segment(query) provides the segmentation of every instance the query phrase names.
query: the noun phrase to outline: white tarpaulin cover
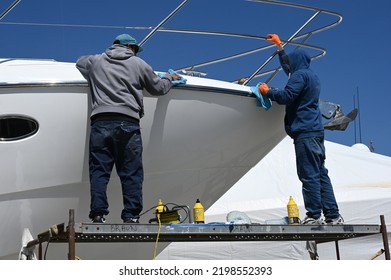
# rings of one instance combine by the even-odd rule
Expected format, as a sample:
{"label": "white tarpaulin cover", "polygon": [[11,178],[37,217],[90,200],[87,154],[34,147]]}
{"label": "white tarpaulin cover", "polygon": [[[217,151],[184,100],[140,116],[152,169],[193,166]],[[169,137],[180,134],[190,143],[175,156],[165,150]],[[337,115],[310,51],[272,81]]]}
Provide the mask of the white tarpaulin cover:
{"label": "white tarpaulin cover", "polygon": [[[380,215],[384,215],[388,232],[391,233],[391,158],[371,152],[367,149],[361,149],[362,145],[356,145],[352,147],[345,146],[326,141],[326,163],[340,210],[346,224],[380,224]],[[205,212],[205,223],[226,222],[226,215],[232,211],[240,211],[246,214],[253,223],[265,223],[284,218],[287,214],[286,206],[291,195],[299,206],[301,219],[305,217],[305,213],[301,191],[301,183],[297,177],[295,163],[294,147],[291,139],[287,137],[259,163],[242,178],[223,196]],[[172,243],[158,255],[156,259],[280,259],[310,259],[306,246],[306,242],[302,241],[271,241],[247,242],[180,242]],[[384,248],[381,234],[339,241],[340,258],[345,260],[368,259]],[[336,250],[334,242],[318,244],[318,251],[319,259],[336,259]],[[377,258],[384,260],[384,255]]]}

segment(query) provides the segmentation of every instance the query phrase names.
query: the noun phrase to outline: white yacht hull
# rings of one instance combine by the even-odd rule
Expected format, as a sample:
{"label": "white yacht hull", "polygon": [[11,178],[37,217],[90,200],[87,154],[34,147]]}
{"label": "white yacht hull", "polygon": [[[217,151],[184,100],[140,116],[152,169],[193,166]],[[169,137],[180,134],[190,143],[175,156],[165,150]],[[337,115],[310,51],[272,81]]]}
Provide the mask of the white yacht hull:
{"label": "white yacht hull", "polygon": [[[88,222],[89,200],[88,155],[89,113],[88,87],[72,63],[41,62],[37,64],[16,64],[15,70],[0,64],[0,74],[4,73],[0,82],[0,118],[11,115],[26,116],[37,121],[39,128],[36,134],[23,139],[11,141],[0,141],[0,219],[2,223],[0,230],[0,259],[15,258],[20,250],[23,230],[29,228],[34,237],[52,225],[68,221],[68,209],[75,209],[75,221]],[[275,104],[268,111],[256,106],[255,98],[251,97],[249,87],[201,78],[188,77],[187,85],[173,88],[168,95],[156,98],[145,94],[145,116],[141,122],[144,150],[145,181],[143,189],[144,211],[154,207],[160,198],[165,202],[192,207],[198,197],[207,209],[286,136],[283,127],[284,108]],[[85,259],[131,258],[140,259],[152,259],[153,245],[139,244],[98,244],[81,244],[76,246],[76,254]],[[122,201],[120,182],[114,169],[108,189],[110,213],[107,217],[107,222],[119,223]],[[66,248],[60,244],[50,244],[47,259],[66,259]],[[141,222],[147,223],[153,216],[153,211],[141,216]],[[125,246],[133,250],[120,250]]]}

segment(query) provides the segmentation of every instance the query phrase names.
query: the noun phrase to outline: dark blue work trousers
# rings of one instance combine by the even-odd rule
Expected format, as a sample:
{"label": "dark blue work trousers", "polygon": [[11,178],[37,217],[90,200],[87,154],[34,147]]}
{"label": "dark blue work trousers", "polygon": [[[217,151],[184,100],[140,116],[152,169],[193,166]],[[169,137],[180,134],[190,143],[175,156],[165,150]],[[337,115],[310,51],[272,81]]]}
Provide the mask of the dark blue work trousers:
{"label": "dark blue work trousers", "polygon": [[107,187],[114,164],[121,182],[124,207],[121,214],[121,219],[125,221],[130,218],[139,218],[139,215],[143,208],[142,187],[144,174],[143,169],[142,157],[143,147],[139,124],[130,121],[116,120],[102,120],[96,121],[91,124],[89,159],[90,183],[90,188],[91,200],[89,217],[92,219],[97,215],[105,215],[109,214],[109,208],[107,196]]}
{"label": "dark blue work trousers", "polygon": [[325,166],[325,156],[324,137],[307,137],[309,138],[296,139],[294,142],[296,157],[297,172],[299,179],[302,183],[302,193],[307,216],[312,218],[317,219],[321,216],[322,212],[326,219],[333,219],[339,217],[339,211],[330,179],[328,175],[328,171]]}

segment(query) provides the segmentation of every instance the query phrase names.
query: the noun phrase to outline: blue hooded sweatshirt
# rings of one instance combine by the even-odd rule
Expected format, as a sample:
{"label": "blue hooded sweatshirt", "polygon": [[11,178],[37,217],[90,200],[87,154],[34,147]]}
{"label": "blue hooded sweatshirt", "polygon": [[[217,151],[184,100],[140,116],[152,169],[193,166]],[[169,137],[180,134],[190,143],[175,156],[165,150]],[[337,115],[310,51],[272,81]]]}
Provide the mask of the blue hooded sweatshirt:
{"label": "blue hooded sweatshirt", "polygon": [[298,49],[287,55],[282,51],[279,52],[280,62],[286,74],[290,75],[289,79],[284,89],[270,89],[267,93],[267,97],[281,105],[286,105],[286,109],[284,121],[286,133],[294,140],[309,137],[324,137],[324,131],[321,113],[319,108],[320,82],[316,74],[309,68],[311,59],[309,55],[304,50]]}

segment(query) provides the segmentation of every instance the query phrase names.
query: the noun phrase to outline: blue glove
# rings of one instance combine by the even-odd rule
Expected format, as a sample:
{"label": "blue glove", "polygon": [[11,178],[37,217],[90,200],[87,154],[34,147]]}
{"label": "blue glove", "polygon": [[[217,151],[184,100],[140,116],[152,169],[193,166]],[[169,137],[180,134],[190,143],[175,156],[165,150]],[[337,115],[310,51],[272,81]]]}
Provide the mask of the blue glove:
{"label": "blue glove", "polygon": [[271,107],[272,103],[269,97],[264,96],[260,93],[258,88],[261,83],[261,82],[254,87],[255,86],[251,87],[252,94],[253,93],[256,97],[256,102],[258,107],[262,107],[266,110],[267,110]]}

